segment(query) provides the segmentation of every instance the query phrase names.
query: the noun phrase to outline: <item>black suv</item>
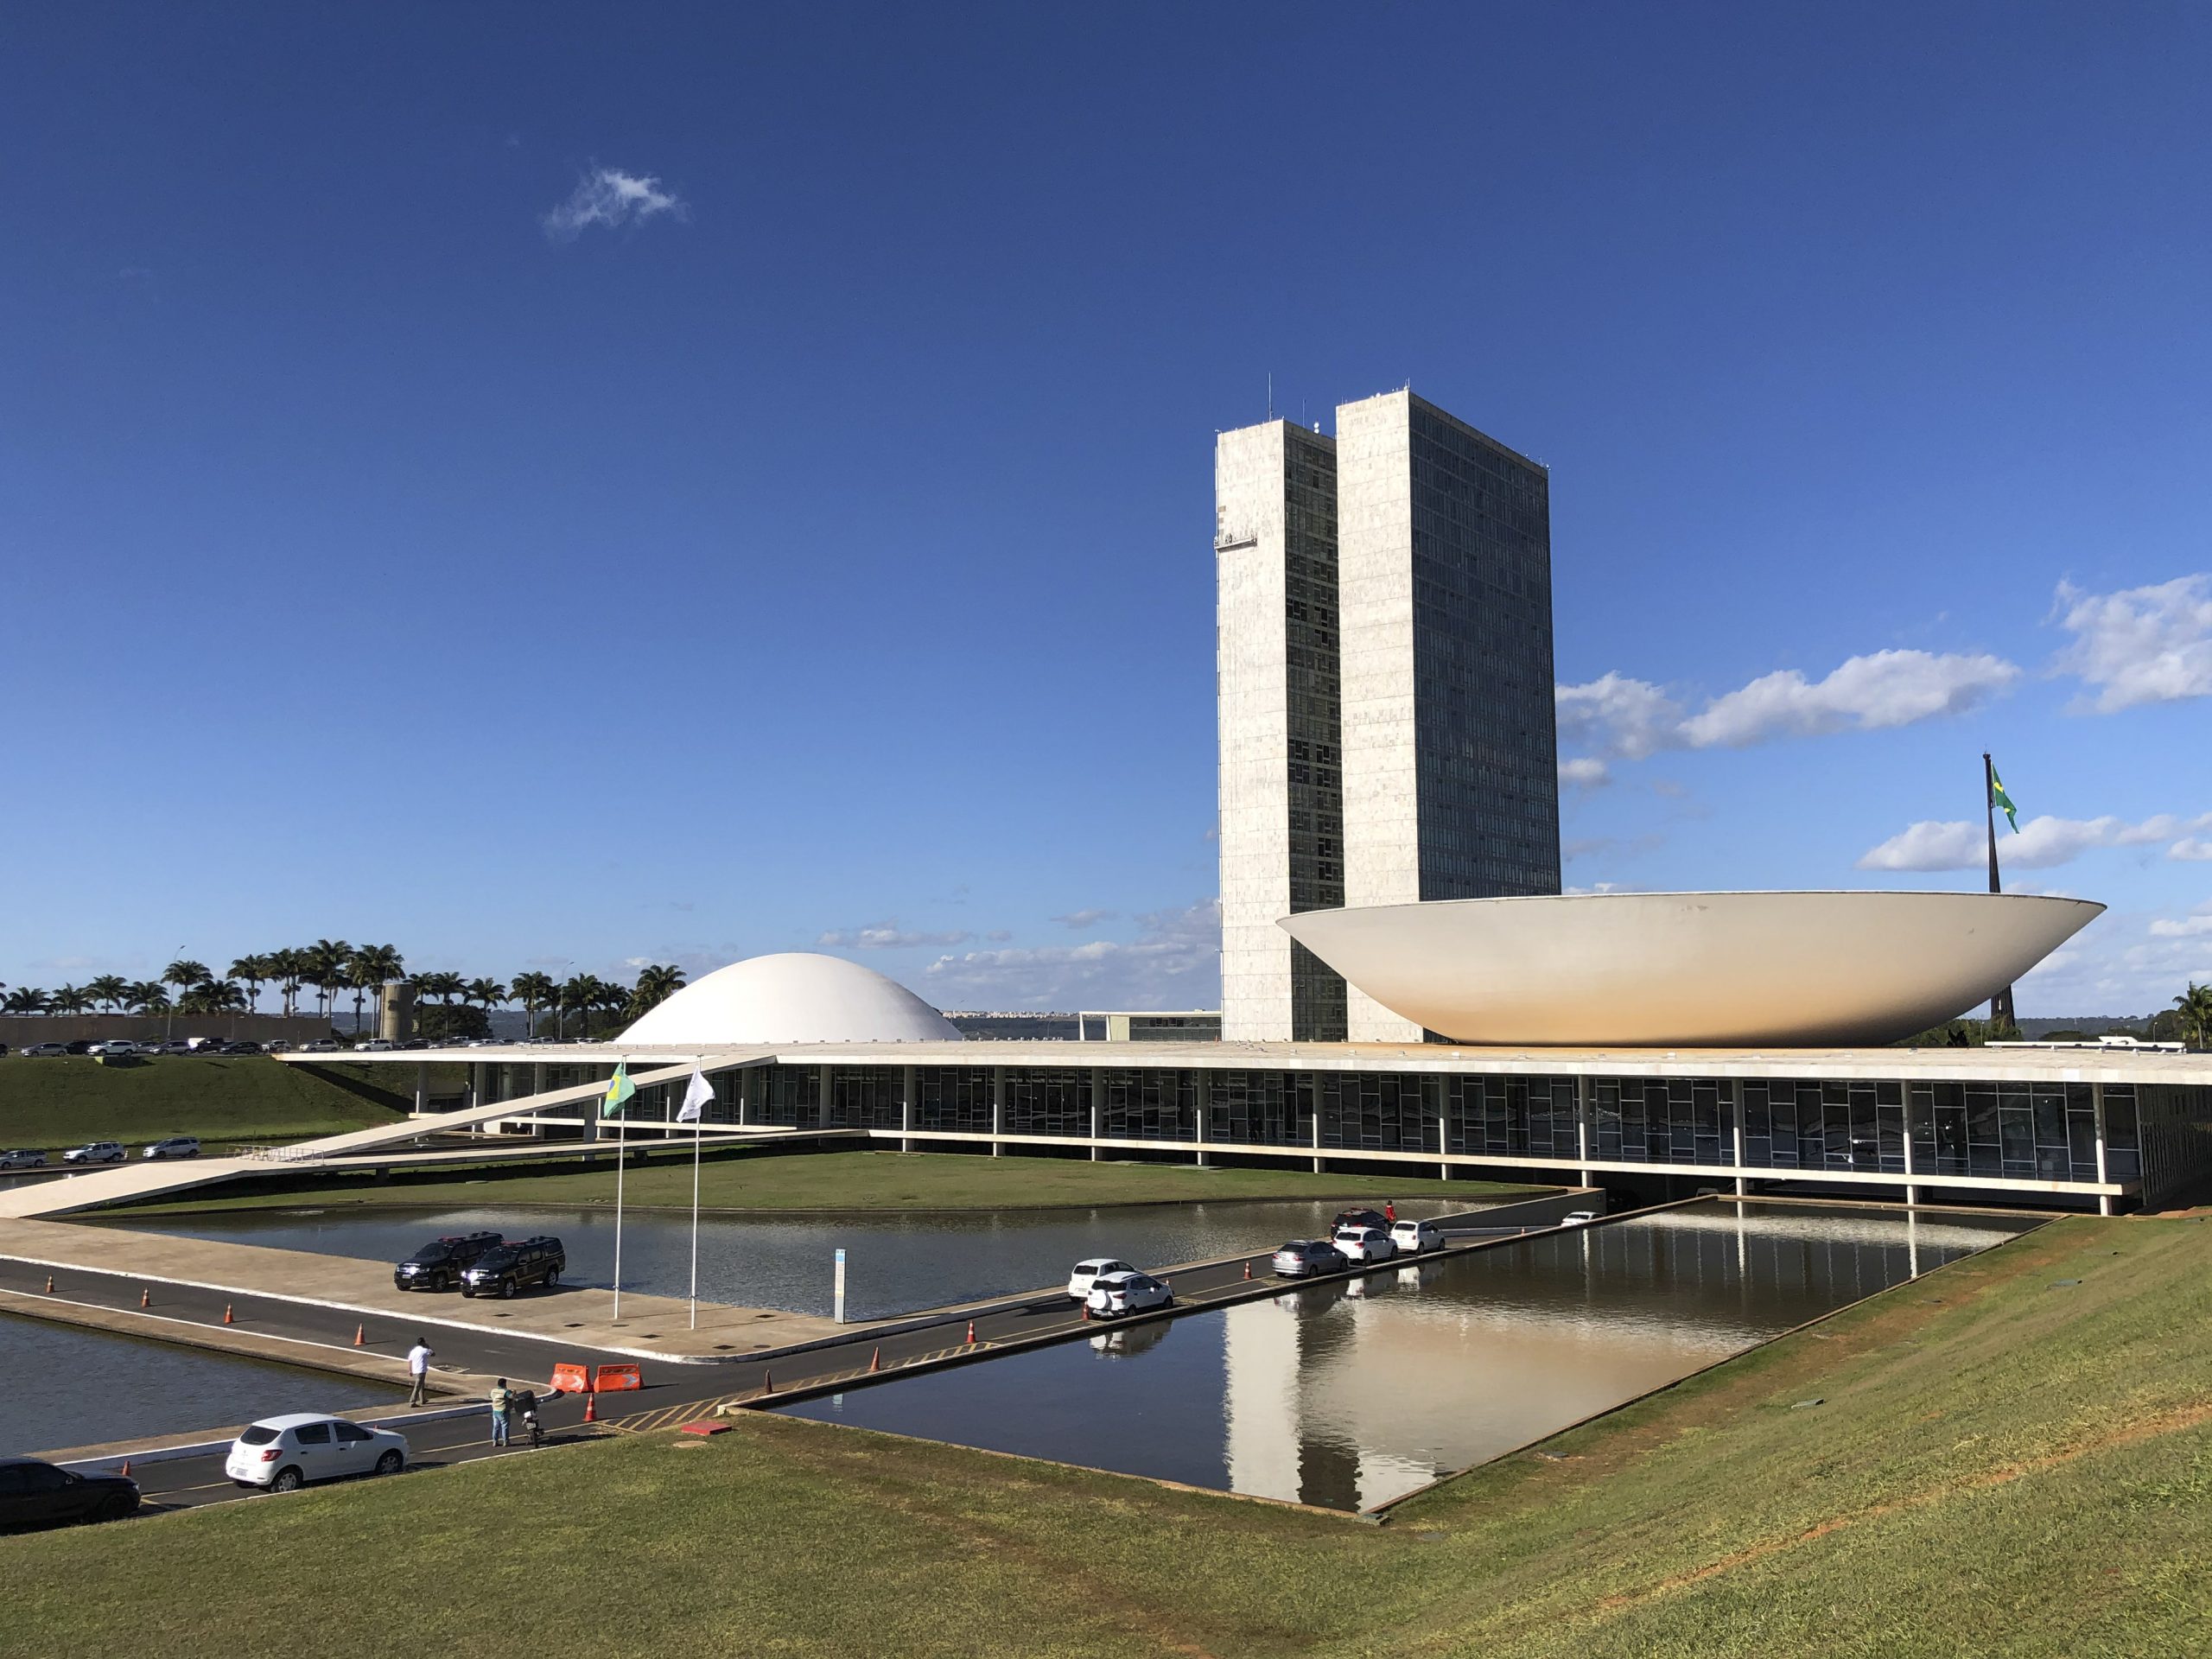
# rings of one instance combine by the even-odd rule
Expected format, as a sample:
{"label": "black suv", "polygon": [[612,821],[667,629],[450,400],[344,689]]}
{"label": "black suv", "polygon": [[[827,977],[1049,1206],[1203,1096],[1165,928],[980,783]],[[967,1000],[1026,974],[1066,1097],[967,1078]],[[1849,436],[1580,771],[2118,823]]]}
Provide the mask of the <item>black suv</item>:
{"label": "black suv", "polygon": [[466,1297],[491,1294],[510,1299],[528,1285],[556,1286],[566,1265],[564,1248],[556,1237],[539,1236],[521,1241],[504,1243],[486,1253],[462,1274],[461,1294]]}
{"label": "black suv", "polygon": [[443,1290],[461,1286],[465,1271],[488,1252],[503,1244],[501,1234],[488,1230],[463,1235],[443,1236],[422,1248],[394,1268],[395,1286],[401,1290],[418,1289]]}
{"label": "black suv", "polygon": [[0,1459],[0,1529],[119,1519],[135,1513],[140,1506],[140,1491],[136,1482],[119,1476],[75,1473],[33,1459]]}

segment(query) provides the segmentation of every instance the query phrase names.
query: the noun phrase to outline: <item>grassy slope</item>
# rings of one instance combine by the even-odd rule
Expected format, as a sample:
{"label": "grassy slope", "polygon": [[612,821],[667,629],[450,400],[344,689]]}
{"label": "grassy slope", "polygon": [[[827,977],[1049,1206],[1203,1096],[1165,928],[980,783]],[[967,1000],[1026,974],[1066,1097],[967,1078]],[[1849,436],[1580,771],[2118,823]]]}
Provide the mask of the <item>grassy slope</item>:
{"label": "grassy slope", "polygon": [[[1713,1656],[2046,1656],[2202,1651],[2208,1628],[2202,1557],[2212,1539],[2212,1226],[2067,1220],[1550,1443],[1414,1502],[1387,1529],[795,1421],[756,1420],[702,1447],[663,1435],[291,1498],[0,1541],[0,1606],[36,1651],[71,1655],[143,1649],[155,1627],[165,1656],[321,1654],[378,1656],[421,1640],[480,1659],[563,1653],[1069,1655]],[[283,1562],[352,1564],[341,1574],[265,1570]],[[486,1529],[531,1540],[527,1548],[482,1549]]]}
{"label": "grassy slope", "polygon": [[[1109,1204],[1239,1198],[1464,1198],[1470,1202],[1549,1189],[1267,1169],[1200,1169],[1189,1166],[1122,1164],[1072,1160],[880,1152],[779,1155],[765,1151],[707,1160],[701,1171],[701,1203],[711,1208],[776,1210],[1004,1210]],[[396,1174],[387,1185],[365,1176],[345,1184],[281,1192],[253,1190],[213,1202],[200,1198],[162,1210],[379,1205],[418,1205],[457,1200],[569,1205],[614,1200],[615,1172],[609,1164],[552,1173],[486,1166],[433,1179]],[[683,1152],[668,1152],[626,1173],[625,1199],[629,1205],[686,1208],[691,1204],[692,1166]],[[463,1181],[489,1184],[495,1191],[455,1192]]]}
{"label": "grassy slope", "polygon": [[171,1057],[106,1067],[87,1058],[27,1059],[12,1056],[0,1059],[0,1146],[55,1149],[103,1137],[135,1146],[173,1134],[193,1134],[212,1143],[287,1139],[340,1132],[394,1121],[394,1116],[329,1083],[267,1058]]}

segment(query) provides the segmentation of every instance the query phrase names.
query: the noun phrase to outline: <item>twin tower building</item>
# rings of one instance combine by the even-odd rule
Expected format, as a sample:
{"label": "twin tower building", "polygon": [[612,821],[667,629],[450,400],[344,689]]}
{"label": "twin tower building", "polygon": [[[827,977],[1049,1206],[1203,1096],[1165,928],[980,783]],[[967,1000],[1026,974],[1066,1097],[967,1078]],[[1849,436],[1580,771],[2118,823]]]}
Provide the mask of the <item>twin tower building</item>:
{"label": "twin tower building", "polygon": [[1279,917],[1306,910],[1559,892],[1560,882],[1548,482],[1545,468],[1404,390],[1338,406],[1335,438],[1278,420],[1219,435],[1217,444],[1217,673],[1224,1040],[1422,1041],[1425,1033],[1350,987],[1276,925]]}

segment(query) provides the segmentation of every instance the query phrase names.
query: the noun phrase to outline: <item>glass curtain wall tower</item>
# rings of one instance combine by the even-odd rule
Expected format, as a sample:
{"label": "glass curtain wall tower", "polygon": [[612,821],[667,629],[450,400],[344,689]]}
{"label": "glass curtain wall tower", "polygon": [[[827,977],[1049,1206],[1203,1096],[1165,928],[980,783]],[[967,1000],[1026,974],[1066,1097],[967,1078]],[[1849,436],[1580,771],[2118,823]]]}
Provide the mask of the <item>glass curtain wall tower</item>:
{"label": "glass curtain wall tower", "polygon": [[1337,440],[1280,421],[1223,434],[1217,439],[1217,675],[1224,1040],[1421,1041],[1423,1032],[1355,991],[1274,925],[1282,915],[1339,906],[1558,893],[1560,880],[1547,473],[1544,469],[1403,390],[1338,407]]}

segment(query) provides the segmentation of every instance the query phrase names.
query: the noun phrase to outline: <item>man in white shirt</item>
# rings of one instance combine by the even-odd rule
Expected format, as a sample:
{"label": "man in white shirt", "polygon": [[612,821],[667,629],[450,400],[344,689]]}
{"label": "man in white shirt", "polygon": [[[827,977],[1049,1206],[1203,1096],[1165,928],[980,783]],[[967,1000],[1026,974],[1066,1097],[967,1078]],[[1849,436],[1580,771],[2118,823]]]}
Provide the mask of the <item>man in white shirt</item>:
{"label": "man in white shirt", "polygon": [[427,1403],[427,1374],[433,1352],[422,1335],[418,1335],[407,1357],[407,1363],[411,1382],[411,1391],[408,1404],[418,1406]]}

